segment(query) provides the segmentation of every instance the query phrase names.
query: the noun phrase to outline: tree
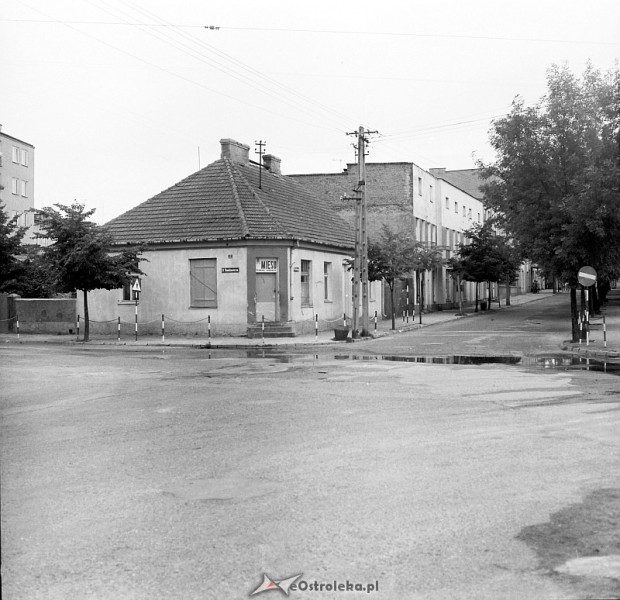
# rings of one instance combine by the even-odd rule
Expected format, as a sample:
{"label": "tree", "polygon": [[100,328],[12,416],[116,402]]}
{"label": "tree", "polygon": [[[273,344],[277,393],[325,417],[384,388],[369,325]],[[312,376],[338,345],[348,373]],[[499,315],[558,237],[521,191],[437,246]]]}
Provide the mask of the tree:
{"label": "tree", "polygon": [[392,325],[392,329],[395,329],[394,285],[396,280],[405,277],[411,273],[416,247],[414,237],[393,230],[385,223],[376,239],[368,242],[368,277],[371,281],[384,279],[390,290],[390,301]]}
{"label": "tree", "polygon": [[0,292],[4,293],[17,294],[23,297],[34,298],[50,297],[53,293],[47,270],[41,261],[40,253],[37,247],[23,244],[23,239],[28,227],[22,227],[17,224],[18,217],[9,218],[4,208],[0,205]]}
{"label": "tree", "polygon": [[412,235],[404,232],[393,230],[385,223],[376,239],[369,242],[368,249],[368,276],[371,281],[384,279],[390,290],[390,298],[392,329],[395,329],[395,314],[394,287],[395,281],[409,276],[416,269],[431,268],[437,262],[440,250],[433,248],[428,248],[414,239]]}
{"label": "tree", "polygon": [[122,287],[129,279],[131,273],[141,273],[139,267],[141,248],[127,248],[120,250],[114,247],[113,237],[106,229],[89,220],[95,209],[85,211],[84,204],[74,203],[70,206],[56,204],[56,209],[48,207],[41,210],[41,227],[47,237],[54,241],[44,249],[44,259],[47,263],[53,276],[55,288],[60,292],[83,292],[85,320],[84,333],[84,342],[89,340],[88,292],[97,289],[114,289]]}
{"label": "tree", "polygon": [[588,65],[581,79],[573,75],[568,68],[554,65],[547,74],[548,93],[535,106],[527,107],[519,96],[514,101],[509,115],[494,122],[490,138],[491,143],[496,152],[496,161],[483,166],[486,179],[484,187],[486,205],[497,213],[507,234],[517,240],[525,255],[545,271],[571,286],[571,316],[573,340],[578,338],[576,293],[578,269],[586,264],[595,267],[602,283],[620,275],[620,71],[617,67],[604,74]]}
{"label": "tree", "polygon": [[15,289],[21,276],[21,264],[17,257],[22,253],[22,241],[27,229],[28,228],[18,226],[17,217],[9,218],[8,213],[4,210],[4,206],[0,206],[0,292],[11,293],[15,293]]}
{"label": "tree", "polygon": [[418,289],[420,313],[424,310],[424,280],[423,273],[428,270],[432,270],[444,266],[444,261],[442,254],[442,250],[436,246],[430,246],[418,241],[416,245],[414,260],[412,266],[415,272],[416,278],[416,289]]}
{"label": "tree", "polygon": [[[506,281],[508,300],[509,296],[509,287],[521,262],[521,255],[519,250],[509,241],[507,237],[496,229],[497,223],[496,219],[490,219],[482,225],[475,225],[465,233],[470,240],[470,244],[461,244],[456,261],[452,264],[452,268],[457,270],[463,279],[477,283],[488,282],[488,305],[491,306],[490,282]],[[476,312],[478,309],[478,291],[476,287]]]}

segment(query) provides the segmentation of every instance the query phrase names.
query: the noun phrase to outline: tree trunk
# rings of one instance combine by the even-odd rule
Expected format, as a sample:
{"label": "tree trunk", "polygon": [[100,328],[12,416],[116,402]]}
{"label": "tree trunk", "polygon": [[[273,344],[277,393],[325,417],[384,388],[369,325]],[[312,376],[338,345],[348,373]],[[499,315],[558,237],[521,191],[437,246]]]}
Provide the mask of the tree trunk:
{"label": "tree trunk", "polygon": [[511,297],[510,299],[511,289],[510,282],[511,278],[509,274],[507,275],[506,276],[506,293],[505,306],[511,306]]}
{"label": "tree trunk", "polygon": [[424,305],[425,281],[424,271],[423,270],[420,274],[420,292],[421,290],[420,297],[420,313],[422,313],[424,309]]}
{"label": "tree trunk", "polygon": [[478,309],[479,301],[479,295],[478,282],[475,282],[475,312],[478,312],[479,308]]}
{"label": "tree trunk", "polygon": [[459,315],[463,315],[463,299],[462,284],[462,280],[460,276],[457,279],[458,291],[459,313]]}
{"label": "tree trunk", "polygon": [[87,291],[85,290],[83,291],[84,305],[84,334],[83,341],[88,343],[89,339],[89,313],[88,306]]}
{"label": "tree trunk", "polygon": [[395,323],[395,318],[394,295],[394,281],[392,280],[387,282],[390,290],[391,318],[392,326],[392,330],[396,330]]}
{"label": "tree trunk", "polygon": [[577,343],[579,340],[580,331],[579,333],[578,315],[577,296],[577,291],[575,287],[570,287],[571,313],[571,319],[572,341],[573,343]]}

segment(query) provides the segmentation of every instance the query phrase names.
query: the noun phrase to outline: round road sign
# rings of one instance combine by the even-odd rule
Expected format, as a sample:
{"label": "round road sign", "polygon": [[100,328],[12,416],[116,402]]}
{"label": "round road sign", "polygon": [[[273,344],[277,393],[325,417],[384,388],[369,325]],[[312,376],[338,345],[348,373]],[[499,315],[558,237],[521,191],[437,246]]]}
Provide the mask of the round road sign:
{"label": "round road sign", "polygon": [[579,271],[578,275],[578,279],[579,283],[586,287],[592,286],[596,281],[597,275],[596,271],[593,267],[587,266],[583,266]]}

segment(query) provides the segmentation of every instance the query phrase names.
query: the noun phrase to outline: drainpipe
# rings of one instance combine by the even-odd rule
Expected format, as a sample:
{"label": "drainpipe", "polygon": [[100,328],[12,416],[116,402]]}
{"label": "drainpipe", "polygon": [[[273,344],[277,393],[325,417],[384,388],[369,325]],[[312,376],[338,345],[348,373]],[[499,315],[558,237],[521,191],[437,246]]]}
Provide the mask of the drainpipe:
{"label": "drainpipe", "polygon": [[289,249],[289,288],[288,311],[288,320],[292,322],[293,291],[293,249],[292,245]]}

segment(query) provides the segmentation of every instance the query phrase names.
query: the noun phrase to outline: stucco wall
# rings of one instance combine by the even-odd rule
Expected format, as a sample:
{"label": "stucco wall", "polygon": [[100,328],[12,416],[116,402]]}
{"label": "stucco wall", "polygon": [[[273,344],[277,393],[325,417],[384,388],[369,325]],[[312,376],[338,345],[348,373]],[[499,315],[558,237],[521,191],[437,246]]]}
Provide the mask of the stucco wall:
{"label": "stucco wall", "polygon": [[[139,331],[145,333],[158,333],[161,329],[161,314],[165,316],[166,333],[177,333],[203,335],[208,332],[208,318],[210,317],[212,335],[227,333],[244,333],[246,329],[247,267],[246,249],[239,247],[204,248],[196,247],[181,249],[148,250],[142,255],[146,259],[140,266],[144,273],[141,277],[141,292],[138,305]],[[118,317],[121,318],[123,333],[132,331],[135,318],[135,302],[123,302],[120,290],[97,290],[89,294],[89,317],[91,321],[91,331],[116,332]],[[216,258],[218,300],[216,308],[191,308],[190,285],[190,259]],[[84,315],[83,303],[79,297],[78,311],[80,315]],[[222,272],[222,269],[238,269],[238,272]]]}
{"label": "stucco wall", "polygon": [[[246,334],[248,324],[256,322],[256,258],[276,258],[278,262],[278,321],[299,323],[295,328],[298,333],[314,331],[314,318],[318,313],[320,329],[328,329],[341,320],[344,312],[351,313],[350,272],[345,272],[343,261],[346,253],[301,246],[290,247],[283,243],[265,242],[246,247],[196,248],[149,250],[143,254],[146,261],[142,262],[141,291],[138,304],[138,334],[161,333],[161,317],[164,313],[166,334],[207,335],[210,317],[212,336]],[[121,321],[121,337],[135,335],[136,302],[122,302],[122,290],[99,290],[89,293],[89,316],[91,332],[116,335],[119,316]],[[217,262],[217,308],[191,308],[190,303],[190,259],[215,258]],[[301,260],[312,261],[311,305],[301,307]],[[329,299],[324,298],[323,266],[325,262],[331,263]],[[381,315],[381,297],[377,291],[371,304],[370,314],[377,310]],[[78,314],[84,319],[83,299],[78,295]],[[374,282],[375,290],[381,284]]]}

